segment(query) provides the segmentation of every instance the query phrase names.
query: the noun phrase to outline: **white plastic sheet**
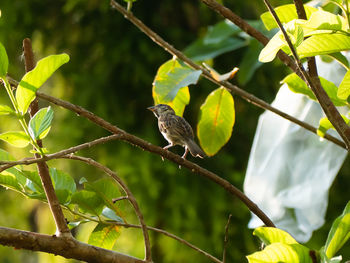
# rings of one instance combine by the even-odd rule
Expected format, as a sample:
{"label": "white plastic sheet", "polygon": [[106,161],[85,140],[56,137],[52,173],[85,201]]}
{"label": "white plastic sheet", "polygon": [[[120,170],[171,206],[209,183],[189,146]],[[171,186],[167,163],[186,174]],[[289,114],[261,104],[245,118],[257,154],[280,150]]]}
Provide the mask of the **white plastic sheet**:
{"label": "white plastic sheet", "polygon": [[[313,231],[324,225],[324,219],[328,203],[328,191],[346,156],[347,151],[340,147],[326,140],[322,140],[316,135],[270,112],[265,112],[260,116],[248,164],[244,185],[244,191],[272,220],[278,227],[289,232],[300,242],[305,242],[309,240]],[[272,105],[277,108],[318,128],[318,122],[324,115],[320,106],[315,102],[302,95],[291,92],[285,84],[279,91]],[[345,72],[335,62],[329,63],[317,61],[320,75],[334,82],[338,86]],[[264,223],[253,214],[249,224],[249,228],[256,228]],[[331,135],[337,135],[333,131]]]}

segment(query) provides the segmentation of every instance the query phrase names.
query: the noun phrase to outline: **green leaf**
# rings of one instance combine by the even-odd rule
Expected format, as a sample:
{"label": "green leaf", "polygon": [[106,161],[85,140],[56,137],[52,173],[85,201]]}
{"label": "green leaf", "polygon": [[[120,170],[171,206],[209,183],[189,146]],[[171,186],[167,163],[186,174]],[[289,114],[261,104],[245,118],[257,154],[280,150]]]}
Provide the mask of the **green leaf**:
{"label": "green leaf", "polygon": [[12,174],[6,172],[2,172],[0,175],[0,185],[1,185],[7,188],[21,192],[23,191],[23,190],[16,177]]}
{"label": "green leaf", "polygon": [[312,260],[309,254],[310,250],[306,247],[296,243],[292,244],[280,243],[273,243],[267,246],[266,246],[264,250],[256,252],[252,254],[247,256],[248,262],[251,263],[269,263],[273,262],[296,263],[312,263]]}
{"label": "green leaf", "polygon": [[[321,118],[319,122],[319,126],[317,130],[317,135],[323,138],[328,130],[330,129],[334,129],[334,127],[327,117],[323,117],[325,118]],[[349,120],[346,116],[342,115],[341,115],[344,120],[347,123],[345,124],[349,124]]]}
{"label": "green leaf", "polygon": [[280,229],[271,227],[259,227],[254,230],[253,235],[255,235],[259,237],[266,245],[269,245],[273,243],[295,244],[298,242],[288,233]]}
{"label": "green leaf", "polygon": [[318,55],[322,55],[329,54],[350,49],[350,36],[338,33],[332,34],[321,34],[313,35],[302,42],[297,48],[297,52],[300,58],[310,57]]}
{"label": "green leaf", "polygon": [[38,174],[38,172],[30,171],[22,171],[23,175],[27,178],[26,184],[25,186],[30,189],[33,193],[37,194],[41,194],[45,192],[44,191],[41,181],[41,180]]}
{"label": "green leaf", "polygon": [[[17,167],[19,166],[15,166],[7,169],[1,172],[1,175],[6,176],[15,177],[16,179],[18,184],[21,185],[22,189],[25,186],[26,182],[26,178],[23,173],[24,172]],[[15,161],[15,158],[9,154],[9,153],[2,149],[0,149],[0,160],[3,161]],[[10,177],[9,180],[11,179]]]}
{"label": "green leaf", "polygon": [[69,203],[71,197],[76,190],[76,185],[74,179],[68,174],[56,169],[57,168],[50,168],[50,175],[52,179],[56,194],[61,204],[65,204]]}
{"label": "green leaf", "polygon": [[220,87],[208,95],[206,100],[200,109],[200,116],[199,121],[197,127],[197,132],[201,147],[209,157],[217,153],[227,142],[231,136],[233,127],[235,120],[235,116],[234,101],[232,96],[224,87]]}
{"label": "green leaf", "polygon": [[108,218],[109,219],[119,222],[124,223],[124,220],[120,217],[117,215],[116,215],[115,211],[107,207],[105,207],[102,212],[102,215]]}
{"label": "green leaf", "polygon": [[111,250],[120,234],[120,227],[115,225],[98,224],[93,231],[90,236],[88,242],[88,244],[100,247]]}
{"label": "green leaf", "polygon": [[0,78],[5,78],[8,70],[8,66],[9,62],[8,63],[8,58],[5,47],[0,42]]}
{"label": "green leaf", "polygon": [[332,258],[338,251],[346,242],[350,237],[350,202],[348,202],[343,212],[334,222],[329,233],[324,250],[328,258]]}
{"label": "green leaf", "polygon": [[118,215],[122,215],[118,208],[113,202],[112,199],[121,196],[118,185],[110,178],[103,178],[101,179],[96,181],[92,183],[85,183],[85,189],[91,191],[95,192],[103,201],[104,205],[115,211]]}
{"label": "green leaf", "polygon": [[79,210],[83,212],[88,212],[94,215],[100,215],[103,209],[104,203],[103,201],[97,193],[90,191],[84,190],[80,190],[82,191],[74,192],[71,198],[71,203],[76,204],[79,206]]}
{"label": "green leaf", "polygon": [[[323,56],[327,56],[331,58],[331,59],[335,59],[337,61],[347,70],[349,70],[349,62],[345,56],[340,52],[336,52],[338,53],[333,53],[325,55]],[[323,57],[322,55],[321,58]]]}
{"label": "green leaf", "polygon": [[[298,17],[295,6],[294,4],[286,4],[288,5],[284,5],[277,7],[274,9],[282,23],[286,23],[292,20],[297,19],[298,19]],[[278,28],[278,26],[270,12],[266,12],[261,15],[261,19],[268,31],[274,28]],[[312,13],[318,10],[319,9],[306,5],[304,5],[304,6],[306,13],[308,19]]]}
{"label": "green leaf", "polygon": [[[316,98],[312,91],[302,79],[294,73],[292,73],[283,79],[281,82],[287,84],[290,90],[296,93],[300,93],[305,95],[309,97],[311,99],[316,100]],[[320,81],[322,86],[332,101],[336,106],[343,106],[347,105],[347,104],[346,100],[343,100],[338,97],[337,94],[338,89],[335,84],[321,77],[320,76]]]}
{"label": "green leaf", "polygon": [[286,47],[288,46],[282,37],[282,33],[281,32],[277,32],[270,40],[265,47],[261,50],[258,60],[261,62],[265,63],[270,62],[275,58],[277,53],[281,48]]}
{"label": "green leaf", "polygon": [[30,104],[35,98],[35,93],[54,72],[62,65],[69,61],[69,56],[66,54],[61,54],[59,55],[52,55],[44,58],[39,61],[36,66],[32,71],[26,73],[20,82],[17,89],[16,94],[16,98],[18,105],[19,110],[22,114],[26,113]]}
{"label": "green leaf", "polygon": [[9,106],[5,105],[0,105],[0,115],[4,115],[13,114],[15,113]]}
{"label": "green leaf", "polygon": [[154,87],[153,85],[152,94],[154,101],[154,103],[155,105],[160,104],[167,104],[173,108],[177,116],[182,116],[185,108],[188,104],[190,100],[190,96],[189,89],[187,86],[180,89],[172,102],[168,102],[162,101],[158,95],[154,91]]}
{"label": "green leaf", "polygon": [[154,87],[154,93],[158,96],[161,101],[166,102],[164,103],[173,101],[177,94],[180,89],[187,86],[191,84],[196,84],[200,75],[203,72],[200,70],[194,70],[185,65],[181,64],[176,60],[170,60],[165,63],[159,68],[153,83]]}
{"label": "green leaf", "polygon": [[303,24],[303,28],[308,28],[309,31],[314,30],[342,30],[346,31],[346,24],[347,24],[345,19],[339,15],[336,15],[332,13],[322,10],[316,10],[318,11],[312,13],[309,20],[305,23]]}
{"label": "green leaf", "polygon": [[54,113],[50,106],[49,107],[40,109],[31,119],[29,122],[29,131],[31,135],[34,140],[43,139],[48,133],[51,127],[51,123],[53,118]]}
{"label": "green leaf", "polygon": [[219,22],[213,26],[209,26],[206,34],[203,39],[203,43],[206,44],[220,43],[229,37],[238,33],[241,32],[241,29],[233,23],[227,19],[224,20]]}
{"label": "green leaf", "polygon": [[0,134],[0,140],[6,141],[8,143],[18,148],[23,148],[27,146],[29,144],[30,140],[29,138],[24,132],[20,131],[16,131],[12,132],[7,132]]}
{"label": "green leaf", "polygon": [[337,95],[339,99],[345,100],[349,97],[350,93],[350,70],[348,70],[339,86],[337,91]]}
{"label": "green leaf", "polygon": [[230,37],[218,42],[206,42],[205,39],[199,39],[193,43],[184,50],[185,55],[189,57],[195,61],[205,61],[216,57],[222,54],[232,51],[236,50],[247,45],[247,41],[241,39],[236,37]]}

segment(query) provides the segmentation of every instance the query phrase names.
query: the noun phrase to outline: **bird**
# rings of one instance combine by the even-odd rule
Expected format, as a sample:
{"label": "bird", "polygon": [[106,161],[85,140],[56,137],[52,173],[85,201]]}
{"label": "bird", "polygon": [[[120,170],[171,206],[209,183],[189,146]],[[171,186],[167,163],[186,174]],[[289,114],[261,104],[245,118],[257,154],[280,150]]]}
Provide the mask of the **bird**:
{"label": "bird", "polygon": [[158,120],[158,126],[160,131],[169,144],[162,148],[164,149],[168,149],[173,146],[178,145],[185,147],[185,151],[181,158],[185,159],[189,151],[192,156],[203,158],[207,156],[204,152],[197,144],[194,140],[193,130],[189,123],[182,117],[176,115],[174,110],[168,105],[164,104],[159,104],[146,108],[152,111]]}

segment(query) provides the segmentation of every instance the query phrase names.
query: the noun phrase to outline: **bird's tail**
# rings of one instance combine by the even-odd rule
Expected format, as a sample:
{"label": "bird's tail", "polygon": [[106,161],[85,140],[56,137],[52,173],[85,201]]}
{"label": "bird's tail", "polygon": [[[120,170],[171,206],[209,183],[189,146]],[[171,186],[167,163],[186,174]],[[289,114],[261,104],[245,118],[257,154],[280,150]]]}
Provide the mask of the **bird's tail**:
{"label": "bird's tail", "polygon": [[202,158],[207,157],[203,150],[198,146],[194,140],[190,140],[187,142],[187,146],[192,156],[197,157],[198,157]]}

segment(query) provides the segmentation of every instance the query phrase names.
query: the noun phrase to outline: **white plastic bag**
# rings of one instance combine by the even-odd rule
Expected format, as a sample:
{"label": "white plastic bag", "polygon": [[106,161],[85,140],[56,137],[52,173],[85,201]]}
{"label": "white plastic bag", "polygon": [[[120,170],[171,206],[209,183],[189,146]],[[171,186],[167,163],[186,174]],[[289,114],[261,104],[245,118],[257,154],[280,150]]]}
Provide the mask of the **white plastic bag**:
{"label": "white plastic bag", "polygon": [[[306,242],[311,238],[312,232],[323,225],[328,202],[328,191],[347,154],[346,150],[326,140],[322,140],[316,135],[271,112],[265,112],[260,116],[248,164],[244,185],[244,191],[270,218],[278,227],[289,232],[300,242]],[[285,84],[279,91],[272,105],[281,110],[316,127],[320,119],[324,114],[319,104],[302,95],[291,92]],[[317,61],[320,75],[334,82],[338,86],[345,72],[338,68],[338,64]],[[264,223],[253,214],[249,224],[249,228],[256,228]],[[333,131],[331,135],[337,135]]]}

